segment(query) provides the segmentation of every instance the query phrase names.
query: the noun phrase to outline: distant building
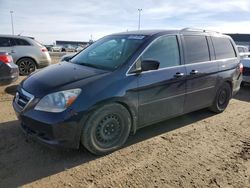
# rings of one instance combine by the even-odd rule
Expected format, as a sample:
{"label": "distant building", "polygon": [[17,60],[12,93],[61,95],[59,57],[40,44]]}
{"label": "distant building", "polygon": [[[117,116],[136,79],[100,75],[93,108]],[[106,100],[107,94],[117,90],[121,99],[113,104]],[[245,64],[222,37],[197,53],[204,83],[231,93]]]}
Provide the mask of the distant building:
{"label": "distant building", "polygon": [[56,43],[56,45],[61,46],[65,46],[70,45],[76,47],[81,46],[85,46],[89,44],[88,42],[78,41],[61,41],[57,40]]}
{"label": "distant building", "polygon": [[237,45],[242,45],[250,47],[250,34],[226,34],[230,36],[231,36]]}

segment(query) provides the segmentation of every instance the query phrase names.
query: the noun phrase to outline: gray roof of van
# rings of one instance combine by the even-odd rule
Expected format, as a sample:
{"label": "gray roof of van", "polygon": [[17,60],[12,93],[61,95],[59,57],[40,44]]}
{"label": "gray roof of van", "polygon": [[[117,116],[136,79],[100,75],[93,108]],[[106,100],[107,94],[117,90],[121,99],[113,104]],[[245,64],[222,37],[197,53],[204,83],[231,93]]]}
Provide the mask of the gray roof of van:
{"label": "gray roof of van", "polygon": [[206,30],[199,29],[187,28],[183,28],[185,29],[175,30],[144,30],[130,31],[118,33],[111,34],[114,35],[146,35],[151,36],[157,34],[175,34],[179,33],[186,34],[186,33],[193,34],[198,34],[196,33],[203,34],[208,34],[212,35],[215,34],[220,35],[224,35],[220,33],[219,32]]}

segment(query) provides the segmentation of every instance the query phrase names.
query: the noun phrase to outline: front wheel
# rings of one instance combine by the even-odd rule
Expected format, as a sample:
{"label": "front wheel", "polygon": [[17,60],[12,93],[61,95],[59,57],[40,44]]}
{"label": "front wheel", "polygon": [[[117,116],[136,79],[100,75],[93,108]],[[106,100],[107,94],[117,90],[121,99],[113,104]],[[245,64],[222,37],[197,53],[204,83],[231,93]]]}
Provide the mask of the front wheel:
{"label": "front wheel", "polygon": [[96,155],[101,155],[109,153],[121,147],[126,141],[129,135],[131,126],[131,119],[130,114],[127,109],[123,106],[119,104],[113,103],[115,104],[108,104],[98,109],[92,113],[87,121],[85,127],[84,125],[81,138],[81,142],[84,147],[92,153]]}
{"label": "front wheel", "polygon": [[224,83],[218,90],[214,101],[212,106],[209,109],[212,111],[216,113],[220,113],[224,111],[228,105],[230,100],[232,96],[232,92],[231,87],[229,84],[230,83]]}

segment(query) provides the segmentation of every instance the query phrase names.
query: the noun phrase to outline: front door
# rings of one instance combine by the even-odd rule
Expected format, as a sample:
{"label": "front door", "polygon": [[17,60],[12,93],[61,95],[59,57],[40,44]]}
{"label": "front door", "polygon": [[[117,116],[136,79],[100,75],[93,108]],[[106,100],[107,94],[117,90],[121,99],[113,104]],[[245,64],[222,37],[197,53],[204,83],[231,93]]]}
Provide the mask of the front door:
{"label": "front door", "polygon": [[141,127],[152,123],[157,122],[182,113],[184,104],[185,94],[185,77],[186,73],[185,66],[181,65],[180,53],[177,36],[168,36],[170,35],[160,37],[153,42],[151,44],[145,51],[141,56],[140,61],[147,60],[154,60],[160,63],[159,69],[157,70],[142,72],[138,77],[138,93],[139,105],[138,109],[139,113],[139,126]]}

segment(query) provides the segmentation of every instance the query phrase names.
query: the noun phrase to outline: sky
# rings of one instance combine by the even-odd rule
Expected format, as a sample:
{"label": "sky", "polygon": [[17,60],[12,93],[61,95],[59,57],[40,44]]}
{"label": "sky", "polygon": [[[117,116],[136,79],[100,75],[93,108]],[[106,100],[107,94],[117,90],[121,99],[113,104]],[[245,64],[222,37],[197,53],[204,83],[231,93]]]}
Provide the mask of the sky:
{"label": "sky", "polygon": [[39,41],[45,44],[51,44],[58,40],[89,41],[91,37],[96,40],[106,35],[118,32],[137,30],[138,26],[139,14],[138,9],[142,9],[141,14],[141,29],[179,29],[189,27],[213,30],[225,33],[250,33],[250,0],[170,0],[105,0],[40,0],[0,0],[0,34],[11,34],[11,20],[10,11],[14,11],[13,15],[14,27],[14,33],[34,37]]}

